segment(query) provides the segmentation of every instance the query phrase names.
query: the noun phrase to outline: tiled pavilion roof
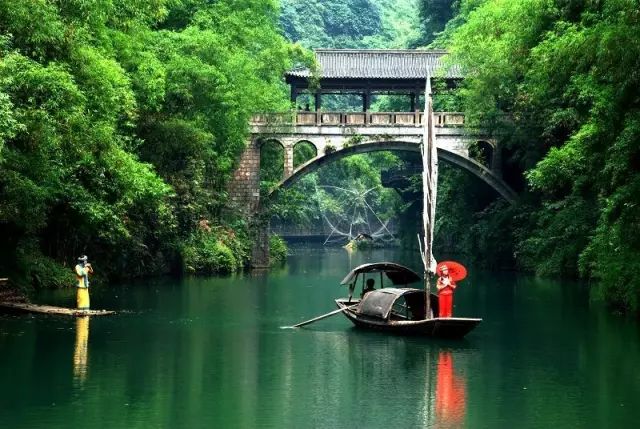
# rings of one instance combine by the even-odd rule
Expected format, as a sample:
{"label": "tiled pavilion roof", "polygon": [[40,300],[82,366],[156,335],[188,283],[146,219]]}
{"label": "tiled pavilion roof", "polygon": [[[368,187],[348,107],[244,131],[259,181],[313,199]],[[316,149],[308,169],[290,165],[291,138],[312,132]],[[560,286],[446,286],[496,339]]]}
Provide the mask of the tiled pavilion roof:
{"label": "tiled pavilion roof", "polygon": [[[463,77],[460,68],[456,66],[451,67],[447,70],[441,69],[442,59],[447,53],[442,50],[364,50],[342,49],[317,49],[315,53],[318,64],[321,79],[425,79],[428,73],[432,76],[439,75],[446,71],[445,77],[451,79],[459,79]],[[287,73],[287,77],[307,78],[311,76],[310,70],[305,68],[291,70]]]}

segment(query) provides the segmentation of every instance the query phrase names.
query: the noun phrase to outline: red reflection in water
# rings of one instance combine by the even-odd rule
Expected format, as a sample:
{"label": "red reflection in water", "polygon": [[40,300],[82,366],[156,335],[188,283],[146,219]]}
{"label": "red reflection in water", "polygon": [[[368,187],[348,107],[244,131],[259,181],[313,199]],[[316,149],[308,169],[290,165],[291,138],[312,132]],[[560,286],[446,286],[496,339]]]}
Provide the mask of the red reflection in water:
{"label": "red reflection in water", "polygon": [[436,415],[438,423],[437,428],[453,428],[460,427],[464,421],[466,402],[466,388],[464,378],[454,375],[453,358],[451,352],[445,351],[441,351],[438,359],[436,393]]}

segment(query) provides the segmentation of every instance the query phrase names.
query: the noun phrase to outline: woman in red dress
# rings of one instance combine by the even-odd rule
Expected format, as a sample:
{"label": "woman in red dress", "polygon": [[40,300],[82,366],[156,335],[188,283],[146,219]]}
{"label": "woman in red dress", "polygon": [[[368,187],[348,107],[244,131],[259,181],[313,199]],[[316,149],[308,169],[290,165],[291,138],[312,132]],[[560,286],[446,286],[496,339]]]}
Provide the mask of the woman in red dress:
{"label": "woman in red dress", "polygon": [[440,276],[437,281],[437,285],[439,301],[439,317],[452,317],[453,295],[455,289],[458,285],[449,277],[448,267],[445,265],[441,265],[439,272]]}

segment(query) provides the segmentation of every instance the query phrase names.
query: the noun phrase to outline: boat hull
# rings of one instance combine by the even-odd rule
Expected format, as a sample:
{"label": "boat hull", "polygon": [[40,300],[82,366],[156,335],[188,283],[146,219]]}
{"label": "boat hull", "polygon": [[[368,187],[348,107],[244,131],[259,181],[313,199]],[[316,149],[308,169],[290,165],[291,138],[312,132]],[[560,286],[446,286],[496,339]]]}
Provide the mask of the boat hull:
{"label": "boat hull", "polygon": [[437,338],[456,339],[462,338],[479,324],[483,320],[478,318],[434,318],[426,320],[385,320],[358,314],[357,309],[346,309],[355,302],[350,303],[346,300],[339,299],[335,301],[338,307],[343,309],[343,313],[356,327],[360,328],[385,332],[400,335],[405,335],[424,336]]}

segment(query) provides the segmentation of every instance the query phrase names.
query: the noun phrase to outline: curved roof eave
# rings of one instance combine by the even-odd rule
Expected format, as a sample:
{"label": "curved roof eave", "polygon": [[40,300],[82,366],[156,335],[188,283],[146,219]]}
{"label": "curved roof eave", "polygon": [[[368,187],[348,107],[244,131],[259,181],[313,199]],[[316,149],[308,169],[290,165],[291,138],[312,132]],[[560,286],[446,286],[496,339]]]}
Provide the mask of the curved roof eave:
{"label": "curved roof eave", "polygon": [[[450,79],[463,79],[461,67],[454,65],[445,69],[442,59],[448,53],[443,50],[365,50],[343,49],[317,49],[315,53],[320,79],[424,79],[428,75]],[[307,68],[302,67],[291,70],[284,75],[288,78],[311,78],[313,73]]]}

